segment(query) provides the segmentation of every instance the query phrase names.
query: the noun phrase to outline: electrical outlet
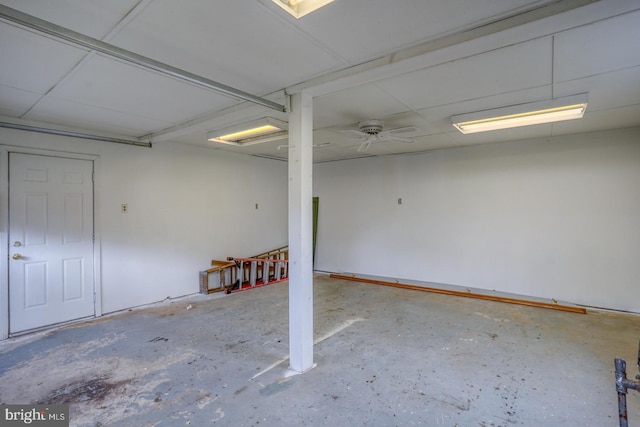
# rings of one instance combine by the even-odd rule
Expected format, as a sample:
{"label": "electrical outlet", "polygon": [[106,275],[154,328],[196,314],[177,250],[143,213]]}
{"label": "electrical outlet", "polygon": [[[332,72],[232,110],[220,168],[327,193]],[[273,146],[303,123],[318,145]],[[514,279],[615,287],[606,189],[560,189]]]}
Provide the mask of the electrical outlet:
{"label": "electrical outlet", "polygon": [[128,211],[128,204],[124,203],[122,204],[121,205],[121,213],[127,213]]}

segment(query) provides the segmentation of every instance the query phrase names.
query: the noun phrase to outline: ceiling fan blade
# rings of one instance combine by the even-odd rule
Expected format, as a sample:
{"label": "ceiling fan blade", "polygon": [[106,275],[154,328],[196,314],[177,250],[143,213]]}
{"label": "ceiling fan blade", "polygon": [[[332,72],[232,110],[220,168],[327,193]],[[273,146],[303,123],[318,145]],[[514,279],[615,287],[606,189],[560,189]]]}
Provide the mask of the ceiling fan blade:
{"label": "ceiling fan blade", "polygon": [[393,135],[389,135],[387,139],[387,140],[392,142],[407,143],[413,143],[415,140],[413,138],[401,137]]}
{"label": "ceiling fan blade", "polygon": [[415,133],[419,132],[419,128],[412,126],[408,126],[406,127],[398,128],[389,130],[384,132],[395,135],[402,134]]}
{"label": "ceiling fan blade", "polygon": [[410,137],[419,132],[419,129],[413,126],[409,126],[386,131],[382,131],[382,124],[379,120],[375,123],[364,123],[366,124],[370,124],[370,127],[363,127],[362,122],[360,125],[362,129],[367,129],[367,133],[361,130],[345,129],[339,131],[344,135],[349,138],[364,140],[359,147],[357,151],[360,152],[366,151],[373,142],[390,142],[413,143],[414,139]]}
{"label": "ceiling fan blade", "polygon": [[359,152],[363,152],[367,150],[372,143],[374,141],[368,137],[360,146],[357,151]]}
{"label": "ceiling fan blade", "polygon": [[413,143],[414,139],[412,138],[396,135],[389,132],[381,132],[377,137],[380,141],[391,142],[409,143]]}
{"label": "ceiling fan blade", "polygon": [[350,130],[340,130],[340,133],[344,135],[346,137],[354,139],[359,139],[366,138],[368,135],[362,132],[357,130],[353,130],[349,129]]}

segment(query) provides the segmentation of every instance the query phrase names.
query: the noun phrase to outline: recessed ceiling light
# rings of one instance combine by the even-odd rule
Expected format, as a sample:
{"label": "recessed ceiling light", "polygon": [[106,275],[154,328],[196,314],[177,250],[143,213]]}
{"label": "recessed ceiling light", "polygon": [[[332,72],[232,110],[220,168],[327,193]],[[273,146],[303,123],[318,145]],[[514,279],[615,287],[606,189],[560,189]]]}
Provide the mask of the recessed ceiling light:
{"label": "recessed ceiling light", "polygon": [[298,19],[330,3],[335,0],[271,0],[276,4]]}
{"label": "recessed ceiling light", "polygon": [[518,105],[450,117],[454,127],[464,134],[482,132],[554,122],[583,118],[587,105],[587,94],[581,94],[552,100]]}
{"label": "recessed ceiling light", "polygon": [[243,146],[252,145],[269,141],[286,139],[288,134],[288,124],[283,121],[269,117],[265,117],[260,119],[224,128],[210,132],[206,135],[209,141],[238,146]]}

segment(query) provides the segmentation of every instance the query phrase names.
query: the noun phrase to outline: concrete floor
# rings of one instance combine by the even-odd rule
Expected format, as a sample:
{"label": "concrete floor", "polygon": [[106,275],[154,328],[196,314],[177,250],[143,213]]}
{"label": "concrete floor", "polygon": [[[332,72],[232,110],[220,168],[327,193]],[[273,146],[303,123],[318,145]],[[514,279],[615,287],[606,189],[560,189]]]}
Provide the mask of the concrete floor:
{"label": "concrete floor", "polygon": [[[228,296],[198,295],[10,340],[0,343],[0,403],[70,403],[72,426],[316,426],[618,426],[617,405],[613,369],[614,357],[626,358],[629,378],[635,377],[640,325],[639,316],[597,311],[585,315],[336,280],[318,274],[315,279],[315,360],[318,366],[304,374],[291,376],[287,370],[288,340],[287,283],[282,283]],[[640,393],[629,391],[629,426],[640,426]]]}

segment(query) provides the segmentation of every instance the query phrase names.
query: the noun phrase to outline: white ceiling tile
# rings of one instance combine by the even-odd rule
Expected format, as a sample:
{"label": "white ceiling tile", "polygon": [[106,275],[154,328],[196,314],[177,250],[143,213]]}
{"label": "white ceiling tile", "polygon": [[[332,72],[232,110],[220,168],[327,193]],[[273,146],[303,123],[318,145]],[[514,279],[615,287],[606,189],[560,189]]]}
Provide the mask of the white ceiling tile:
{"label": "white ceiling tile", "polygon": [[155,73],[147,71],[136,66],[95,55],[80,68],[76,72],[73,79],[66,81],[56,88],[55,97],[83,104],[170,123],[176,123],[211,110],[231,105],[239,101],[218,94],[214,92]]}
{"label": "white ceiling tile", "polygon": [[387,123],[389,128],[396,128],[412,126],[417,128],[418,130],[415,134],[421,136],[438,134],[442,131],[434,126],[433,118],[427,114],[423,114],[425,110],[421,111],[410,111],[397,114],[385,118],[385,126]]}
{"label": "white ceiling tile", "polygon": [[175,137],[165,141],[155,142],[156,144],[165,143],[174,144],[172,143],[183,144],[196,145],[213,149],[215,148],[211,146],[211,143],[207,140],[205,132],[194,132],[192,133],[183,135]]}
{"label": "white ceiling tile", "polygon": [[328,150],[335,149],[337,145],[337,143],[341,141],[341,136],[339,132],[336,128],[324,128],[315,130],[313,136],[313,144],[332,144],[324,148],[328,149]]}
{"label": "white ceiling tile", "polygon": [[140,0],[44,0],[2,0],[1,3],[7,6],[55,24],[92,37],[100,39],[106,35]]}
{"label": "white ceiling tile", "polygon": [[613,108],[613,107],[640,104],[640,66],[614,71],[554,84],[554,90],[555,96],[559,97],[588,92],[588,104],[587,111],[594,111]]}
{"label": "white ceiling tile", "polygon": [[330,124],[335,126],[337,123],[354,124],[362,120],[375,119],[406,111],[407,107],[395,99],[375,84],[368,84],[332,94],[314,98],[314,126],[323,127]]}
{"label": "white ceiling tile", "polygon": [[470,57],[385,80],[379,83],[383,88],[415,109],[420,109],[499,94],[547,85],[551,84],[551,42],[549,38],[543,38]]}
{"label": "white ceiling tile", "polygon": [[39,94],[28,91],[7,86],[0,85],[0,115],[5,115],[13,117],[20,117],[42,96]]}
{"label": "white ceiling tile", "polygon": [[588,108],[583,118],[579,120],[574,120],[563,122],[553,123],[553,135],[580,133],[592,132],[596,131],[640,126],[640,105],[634,105],[590,112]]}
{"label": "white ceiling tile", "polygon": [[263,6],[256,2],[229,0],[190,0],[187,5],[184,1],[156,1],[152,3],[114,38],[112,43],[137,53],[256,95],[261,95],[282,89],[294,82],[299,82],[342,65],[339,61],[316,43],[304,37],[294,28],[266,11]]}
{"label": "white ceiling tile", "polygon": [[0,70],[0,84],[43,94],[47,91],[61,78],[70,71],[75,64],[84,56],[86,52],[47,38],[42,37],[36,34],[17,27],[6,25],[0,25],[0,58],[3,58]]}
{"label": "white ceiling tile", "polygon": [[[315,39],[319,41],[353,64],[377,57],[382,54],[405,47],[483,22],[497,14],[501,15],[530,4],[540,4],[540,1],[522,0],[499,1],[493,0],[474,0],[472,8],[467,0],[451,0],[438,2],[419,0],[405,0],[401,2],[382,0],[351,0],[347,1],[337,1],[297,21],[296,25]],[[330,30],[326,29],[329,21],[331,25]]]}
{"label": "white ceiling tile", "polygon": [[[338,0],[298,21],[283,12],[269,0],[111,0],[0,0],[4,4],[97,38],[110,34],[109,43],[256,95],[273,92],[284,105],[283,87],[303,87],[329,94],[314,99],[314,144],[331,144],[314,149],[314,161],[319,162],[531,138],[546,138],[554,134],[585,132],[640,125],[640,66],[639,11],[607,19],[607,4],[611,15],[619,14],[624,0],[607,0],[509,30],[408,59],[393,51],[412,46],[429,46],[423,42],[491,21],[496,21],[524,5],[542,5],[548,0],[450,0],[446,2],[367,0]],[[18,118],[33,106],[26,119],[101,132],[135,136],[158,131],[158,142],[186,143],[232,152],[286,159],[288,150],[277,150],[278,142],[250,146],[217,148],[206,141],[206,131],[268,115],[286,117],[260,106],[245,107],[240,101],[93,53],[74,69],[86,52],[1,21],[0,26],[0,114]],[[556,97],[589,91],[589,107],[583,120],[464,136],[452,127],[449,116]],[[386,129],[415,125],[421,130],[413,144],[376,143],[367,154],[356,152],[362,141],[346,138],[339,130],[357,128],[357,122],[372,118],[383,119]],[[555,35],[555,82],[552,86],[552,33],[565,31]],[[389,59],[360,67],[347,67],[375,58]]]}
{"label": "white ceiling tile", "polygon": [[586,76],[594,75],[614,70],[640,65],[640,10],[622,15],[560,33],[555,36],[555,52],[556,60],[554,73],[556,82],[560,82]]}
{"label": "white ceiling tile", "polygon": [[86,104],[66,100],[51,96],[39,103],[25,118],[38,121],[57,123],[78,128],[91,129],[98,131],[116,133],[126,135],[138,136],[146,133],[151,129],[162,128],[171,124],[157,119]]}
{"label": "white ceiling tile", "polygon": [[407,145],[406,147],[402,147],[404,153],[408,153],[425,151],[429,150],[445,148],[449,148],[455,146],[453,138],[448,134],[443,133],[437,134],[424,136],[416,138],[416,141],[412,144]]}

